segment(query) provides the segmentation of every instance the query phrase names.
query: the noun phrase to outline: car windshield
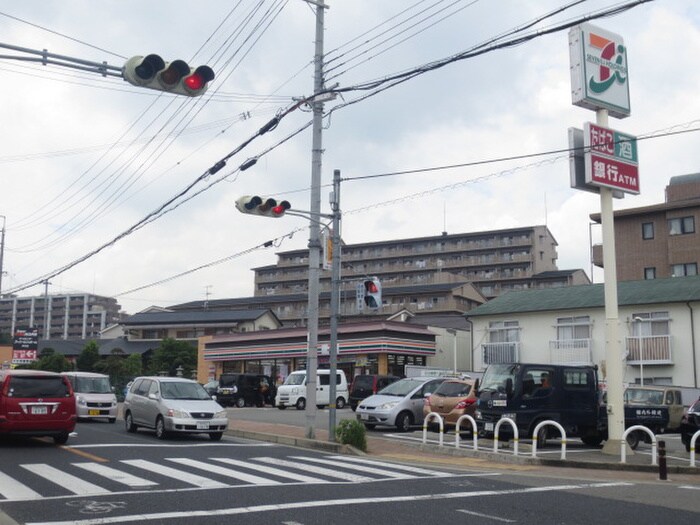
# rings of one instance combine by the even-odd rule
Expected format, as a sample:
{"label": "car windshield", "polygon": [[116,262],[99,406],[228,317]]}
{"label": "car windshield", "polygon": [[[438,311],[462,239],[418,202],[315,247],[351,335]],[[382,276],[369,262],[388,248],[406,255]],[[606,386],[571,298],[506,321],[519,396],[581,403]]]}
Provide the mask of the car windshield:
{"label": "car windshield", "polygon": [[105,377],[76,377],[74,381],[74,391],[81,393],[110,393],[112,392],[109,378]]}
{"label": "car windshield", "polygon": [[236,384],[236,380],[237,376],[232,376],[222,375],[220,378],[219,382],[219,386],[221,387],[225,387],[229,388],[235,386]]}
{"label": "car windshield", "polygon": [[287,378],[284,383],[284,385],[302,385],[304,382],[305,378],[305,374],[290,374]]}
{"label": "car windshield", "polygon": [[10,397],[21,398],[48,398],[65,397],[69,395],[69,390],[62,377],[44,376],[24,376],[22,377],[16,376],[11,378],[8,394]]}
{"label": "car windshield", "polygon": [[391,396],[404,397],[410,394],[417,388],[425,383],[425,379],[406,378],[395,382],[382,389],[378,394]]}
{"label": "car windshield", "polygon": [[515,384],[515,376],[518,369],[518,365],[510,364],[493,364],[488,366],[487,370],[485,372],[481,382],[480,390],[485,391],[500,391],[505,392],[506,388],[507,379],[511,379]]}
{"label": "car windshield", "polygon": [[161,382],[161,394],[164,399],[195,400],[207,400],[211,399],[210,395],[204,389],[200,384],[187,382]]}
{"label": "car windshield", "polygon": [[663,391],[659,390],[648,390],[636,388],[628,388],[625,393],[626,401],[632,404],[636,404],[659,405],[663,404]]}
{"label": "car windshield", "polygon": [[472,388],[472,384],[462,382],[450,381],[443,382],[435,391],[434,394],[441,397],[468,397]]}
{"label": "car windshield", "polygon": [[373,377],[369,375],[359,375],[354,378],[353,387],[356,388],[372,388],[373,382]]}

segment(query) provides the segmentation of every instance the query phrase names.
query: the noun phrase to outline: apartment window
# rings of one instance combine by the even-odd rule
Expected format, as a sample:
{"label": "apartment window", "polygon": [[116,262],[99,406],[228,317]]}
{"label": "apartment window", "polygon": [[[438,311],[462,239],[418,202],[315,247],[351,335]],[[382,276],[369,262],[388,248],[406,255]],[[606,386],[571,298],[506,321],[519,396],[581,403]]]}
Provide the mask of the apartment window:
{"label": "apartment window", "polygon": [[514,342],[519,342],[520,336],[519,321],[493,321],[489,323],[489,340],[491,343]]}
{"label": "apartment window", "polygon": [[670,335],[669,328],[669,322],[670,320],[668,311],[656,311],[658,312],[632,313],[633,324],[631,322],[632,330],[632,335],[639,337],[661,336]]}
{"label": "apartment window", "polygon": [[693,276],[697,275],[697,263],[685,263],[681,264],[675,264],[671,266],[671,273],[672,277]]}
{"label": "apartment window", "polygon": [[567,341],[579,339],[590,339],[591,325],[590,316],[575,316],[573,317],[567,317],[557,318],[557,341]]}
{"label": "apartment window", "polygon": [[644,269],[644,278],[647,280],[655,279],[656,277],[656,271],[655,267],[648,267]]}
{"label": "apartment window", "polygon": [[692,216],[679,218],[669,219],[669,235],[678,235],[685,234],[694,233],[695,231],[694,217]]}
{"label": "apartment window", "polygon": [[647,223],[642,223],[642,237],[645,241],[646,240],[654,239],[654,224],[653,222],[649,222]]}

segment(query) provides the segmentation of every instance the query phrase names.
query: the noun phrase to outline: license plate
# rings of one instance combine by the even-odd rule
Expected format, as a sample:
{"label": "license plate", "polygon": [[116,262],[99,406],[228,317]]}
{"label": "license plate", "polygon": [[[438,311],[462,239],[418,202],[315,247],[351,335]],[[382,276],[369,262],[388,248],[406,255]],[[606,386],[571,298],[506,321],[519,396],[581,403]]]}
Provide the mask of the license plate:
{"label": "license plate", "polygon": [[208,430],[209,428],[209,423],[205,422],[197,422],[197,429],[200,430]]}
{"label": "license plate", "polygon": [[48,407],[44,406],[33,406],[31,409],[31,413],[35,415],[44,415],[48,414]]}
{"label": "license plate", "polygon": [[489,422],[485,423],[485,430],[488,431],[493,431],[494,429],[494,425],[492,422]]}
{"label": "license plate", "polygon": [[88,415],[93,416],[99,416],[101,412],[99,411],[101,410],[93,409],[89,409],[88,411]]}

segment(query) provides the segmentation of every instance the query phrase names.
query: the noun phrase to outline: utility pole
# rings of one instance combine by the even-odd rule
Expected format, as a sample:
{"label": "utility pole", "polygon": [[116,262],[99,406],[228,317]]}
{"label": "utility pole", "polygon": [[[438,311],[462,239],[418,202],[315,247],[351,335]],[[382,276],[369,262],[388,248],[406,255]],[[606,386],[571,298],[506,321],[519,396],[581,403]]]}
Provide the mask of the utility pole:
{"label": "utility pole", "polygon": [[44,300],[44,311],[45,315],[44,322],[44,339],[48,340],[50,337],[50,316],[48,291],[48,287],[50,283],[48,279],[41,282],[45,285]]}
{"label": "utility pole", "polygon": [[[312,127],[312,157],[310,207],[311,218],[309,244],[308,311],[307,383],[306,421],[305,436],[309,439],[315,439],[315,425],[317,409],[316,404],[318,344],[320,255],[321,248],[319,220],[320,216],[320,197],[322,158],[322,127],[323,103],[315,97],[312,103],[313,114]],[[324,37],[324,17],[326,6],[323,0],[317,0],[316,4],[316,22],[314,68],[314,94],[321,92],[324,86],[323,69]]]}
{"label": "utility pole", "polygon": [[6,218],[4,215],[0,215],[3,220],[2,229],[0,232],[0,299],[2,296],[2,286],[3,268],[3,264],[5,241],[5,234]]}

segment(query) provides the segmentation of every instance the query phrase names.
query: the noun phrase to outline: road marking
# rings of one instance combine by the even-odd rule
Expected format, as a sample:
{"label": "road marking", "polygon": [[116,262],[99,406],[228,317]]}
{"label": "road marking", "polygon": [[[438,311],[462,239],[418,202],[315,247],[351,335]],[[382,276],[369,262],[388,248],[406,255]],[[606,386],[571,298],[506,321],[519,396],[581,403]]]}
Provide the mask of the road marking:
{"label": "road marking", "polygon": [[[187,458],[166,458],[168,461],[172,461],[183,465],[196,468],[224,476],[233,478],[256,485],[280,485],[280,482],[259,476],[245,473],[231,469]],[[251,469],[255,465],[250,465]]]}
{"label": "road marking", "polygon": [[61,446],[61,449],[65,450],[69,452],[87,459],[101,463],[109,462],[109,460],[105,458],[80,450],[78,450],[69,446]]}
{"label": "road marking", "polygon": [[103,517],[93,519],[61,521],[28,522],[24,525],[106,525],[106,524],[178,519],[209,518],[216,516],[225,516],[242,515],[265,512],[278,512],[288,510],[347,506],[352,505],[362,506],[387,503],[435,501],[453,499],[463,499],[477,497],[500,496],[508,496],[516,494],[529,494],[562,491],[587,490],[599,488],[607,488],[623,486],[634,486],[634,483],[620,482],[600,482],[523,488],[515,489],[456,492],[437,494],[415,494],[411,495],[368,498],[368,497],[309,501],[216,509],[210,509],[198,511],[177,511],[156,513]]}
{"label": "road marking", "polygon": [[143,443],[111,443],[105,444],[100,444],[71,445],[63,448],[72,449],[107,448],[113,447],[132,448],[189,448],[187,449],[202,447],[235,447],[239,448],[244,447],[270,447],[275,445],[270,443],[262,443],[258,444],[254,443],[200,443],[178,444],[173,444],[159,443],[155,444]]}
{"label": "road marking", "polygon": [[474,511],[469,511],[462,509],[455,509],[459,512],[480,517],[482,517],[493,520],[498,521],[509,523],[515,523],[516,521],[495,516],[476,512]]}
{"label": "road marking", "polygon": [[[366,459],[348,456],[349,457],[339,456],[328,456],[331,458],[341,460],[345,462],[354,462],[372,465],[406,471],[418,474],[428,475],[438,477],[452,477],[454,474],[411,466],[380,461]],[[479,473],[479,475],[487,475],[483,473]]]}
{"label": "road marking", "polygon": [[700,490],[700,486],[694,486],[682,485],[684,486],[679,486],[678,488],[682,489],[699,490]]}
{"label": "road marking", "polygon": [[[272,467],[265,467],[265,473],[284,478],[300,482],[313,483],[323,483],[326,481],[321,478],[317,478],[282,470]],[[208,459],[232,465],[259,470],[260,466],[252,463],[226,458],[210,458]]]}
{"label": "road marking", "polygon": [[0,473],[0,493],[8,500],[28,500],[41,499],[41,495],[21,483],[1,472]]}
{"label": "road marking", "polygon": [[373,479],[369,477],[346,473],[339,472],[339,471],[292,461],[269,457],[258,457],[253,460],[280,466],[294,468],[304,471],[353,482],[364,482],[373,481]]}
{"label": "road marking", "polygon": [[341,461],[300,456],[296,456],[291,458],[294,459],[318,463],[322,464],[350,469],[359,470],[366,473],[378,475],[396,479],[412,479],[416,477],[414,475],[381,469],[364,465],[349,464]]}
{"label": "road marking", "polygon": [[155,473],[181,481],[188,484],[203,488],[222,488],[229,487],[229,485],[184,471],[176,469],[145,460],[122,460],[123,463],[138,467],[146,470]]}
{"label": "road marking", "polygon": [[107,478],[121,484],[131,487],[141,487],[158,486],[157,482],[152,481],[132,475],[128,473],[101,464],[89,463],[75,463],[72,465]]}
{"label": "road marking", "polygon": [[88,495],[107,494],[111,492],[104,488],[85,481],[75,476],[66,473],[47,464],[24,464],[22,467],[56,484],[77,495]]}

